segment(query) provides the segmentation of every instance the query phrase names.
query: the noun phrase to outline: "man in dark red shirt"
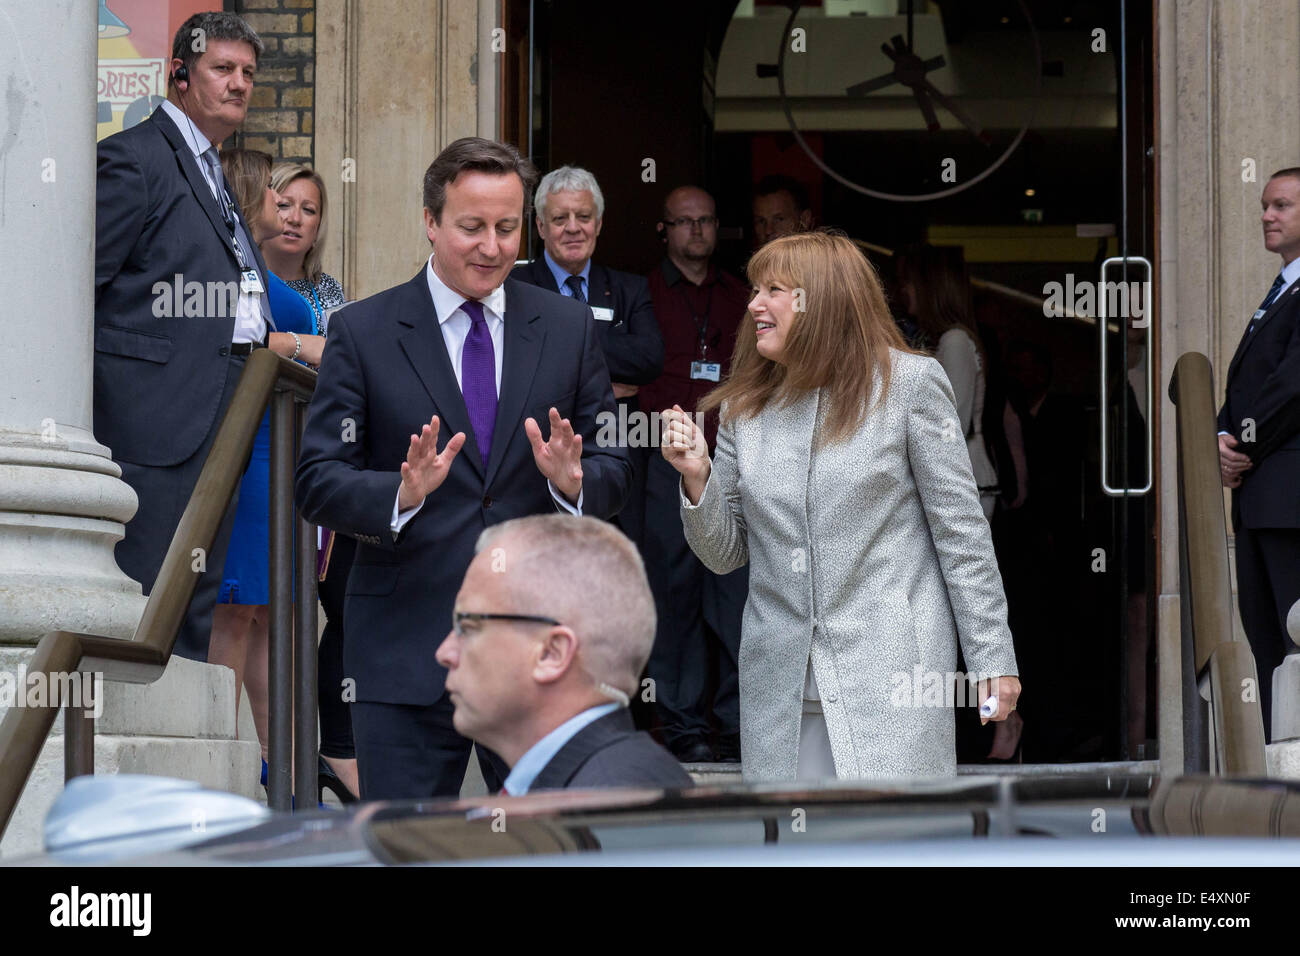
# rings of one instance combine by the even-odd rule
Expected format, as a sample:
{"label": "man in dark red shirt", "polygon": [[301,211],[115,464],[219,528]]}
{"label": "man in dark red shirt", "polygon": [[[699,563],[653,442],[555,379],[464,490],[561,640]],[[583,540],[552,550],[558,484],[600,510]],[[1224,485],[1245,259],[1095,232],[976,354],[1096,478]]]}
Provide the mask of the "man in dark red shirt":
{"label": "man in dark red shirt", "polygon": [[[658,613],[656,640],[647,671],[654,680],[656,706],[667,746],[682,761],[739,760],[737,659],[742,611],[747,592],[748,567],[718,577],[704,568],[685,542],[679,508],[678,475],[654,447],[648,451],[644,558]],[[746,284],[712,264],[718,225],[713,198],[702,189],[685,185],[669,193],[658,229],[668,255],[648,277],[651,297],[665,347],[664,373],[640,390],[642,411],[662,411],[676,405],[689,412],[728,372],[739,322],[744,318],[750,296]],[[716,412],[704,424],[711,454],[717,428]],[[718,686],[711,702],[705,698],[710,671],[717,671]],[[716,748],[709,745],[709,703],[717,730]]]}

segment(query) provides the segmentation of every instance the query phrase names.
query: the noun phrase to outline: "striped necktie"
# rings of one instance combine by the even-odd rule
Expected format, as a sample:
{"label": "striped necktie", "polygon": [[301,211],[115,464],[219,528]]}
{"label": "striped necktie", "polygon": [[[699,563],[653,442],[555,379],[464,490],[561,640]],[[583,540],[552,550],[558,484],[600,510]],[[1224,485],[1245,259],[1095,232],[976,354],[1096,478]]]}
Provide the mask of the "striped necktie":
{"label": "striped necktie", "polygon": [[1256,311],[1248,328],[1248,334],[1253,331],[1258,321],[1268,309],[1276,300],[1284,284],[1284,280],[1283,276],[1280,272],[1273,282],[1268,293],[1258,309]]}
{"label": "striped necktie", "polygon": [[571,291],[572,298],[586,304],[587,300],[582,291],[582,276],[572,275],[565,279],[565,284]]}

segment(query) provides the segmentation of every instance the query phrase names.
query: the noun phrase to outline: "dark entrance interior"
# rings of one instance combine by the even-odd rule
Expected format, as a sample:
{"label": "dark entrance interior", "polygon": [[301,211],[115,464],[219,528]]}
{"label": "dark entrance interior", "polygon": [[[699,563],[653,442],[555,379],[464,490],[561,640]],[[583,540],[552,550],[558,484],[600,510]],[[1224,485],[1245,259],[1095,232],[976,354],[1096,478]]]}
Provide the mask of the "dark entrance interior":
{"label": "dark entrance interior", "polygon": [[[1021,430],[1026,467],[992,519],[1024,686],[1022,759],[1036,764],[1155,757],[1154,621],[1156,502],[1144,489],[1152,472],[1147,370],[1153,360],[1147,323],[1118,320],[1104,336],[1093,305],[1076,318],[1047,316],[1040,303],[1051,283],[1094,284],[1110,258],[1106,279],[1146,279],[1140,259],[1154,260],[1155,204],[1152,188],[1154,4],[1116,0],[818,0],[801,4],[740,0],[666,0],[652,4],[507,0],[505,21],[510,41],[502,83],[503,134],[529,152],[543,171],[568,162],[591,169],[605,191],[606,213],[596,258],[612,267],[645,274],[663,255],[654,230],[663,198],[674,186],[694,182],[714,194],[720,219],[719,261],[740,272],[753,246],[750,205],[753,185],[766,174],[788,174],[808,187],[815,224],[833,226],[864,242],[887,285],[895,274],[889,251],[920,241],[963,247],[975,287],[975,307],[988,358],[985,433],[1014,416]],[[897,83],[849,93],[894,68],[881,47],[909,39],[944,101],[932,100],[936,130],[911,90]],[[962,735],[962,762],[979,760],[989,745],[976,731]],[[1103,488],[1103,418],[1107,469]],[[947,192],[922,202],[915,195]]]}

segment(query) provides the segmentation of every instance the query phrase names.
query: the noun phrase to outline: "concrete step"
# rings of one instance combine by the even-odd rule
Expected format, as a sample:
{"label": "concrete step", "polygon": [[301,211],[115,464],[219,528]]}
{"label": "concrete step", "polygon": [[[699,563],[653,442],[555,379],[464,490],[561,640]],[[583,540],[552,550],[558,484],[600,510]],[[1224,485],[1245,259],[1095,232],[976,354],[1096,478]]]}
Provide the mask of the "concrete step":
{"label": "concrete step", "polygon": [[[145,685],[104,682],[101,686],[102,710],[96,722],[95,773],[132,773],[157,775],[197,781],[204,786],[262,800],[266,799],[260,784],[260,749],[256,742],[237,738],[234,673],[226,667],[174,658],[158,681]],[[38,851],[41,847],[41,829],[44,817],[63,785],[63,718],[59,715],[0,844],[0,855],[7,856]],[[15,683],[27,670],[34,648],[9,645],[0,647],[0,669]]]}
{"label": "concrete step", "polygon": [[[97,735],[95,743],[95,770],[97,774],[125,773],[157,775],[196,781],[205,787],[239,794],[260,801],[265,799],[260,783],[260,751],[257,744],[239,740],[196,739],[141,735]],[[0,858],[38,852],[42,849],[42,827],[45,816],[64,785],[63,738],[61,734],[51,734],[28,781],[14,815],[0,844]]]}

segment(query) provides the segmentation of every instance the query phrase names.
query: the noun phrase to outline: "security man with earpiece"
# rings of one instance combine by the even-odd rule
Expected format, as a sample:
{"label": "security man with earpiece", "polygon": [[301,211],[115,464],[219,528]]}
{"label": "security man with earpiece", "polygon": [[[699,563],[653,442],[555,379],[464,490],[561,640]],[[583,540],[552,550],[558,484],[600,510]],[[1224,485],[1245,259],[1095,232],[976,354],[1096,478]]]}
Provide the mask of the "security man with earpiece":
{"label": "security man with earpiece", "polygon": [[[95,295],[94,433],[108,447],[140,502],[114,553],[120,568],[150,593],[242,370],[246,355],[265,344],[271,328],[265,264],[222,175],[216,148],[245,121],[263,42],[242,18],[231,13],[213,12],[191,15],[174,36],[167,100],[145,121],[103,140],[98,146]],[[236,504],[232,500],[212,549],[194,553],[194,566],[203,572],[174,646],[176,655],[206,661],[214,607]]]}

